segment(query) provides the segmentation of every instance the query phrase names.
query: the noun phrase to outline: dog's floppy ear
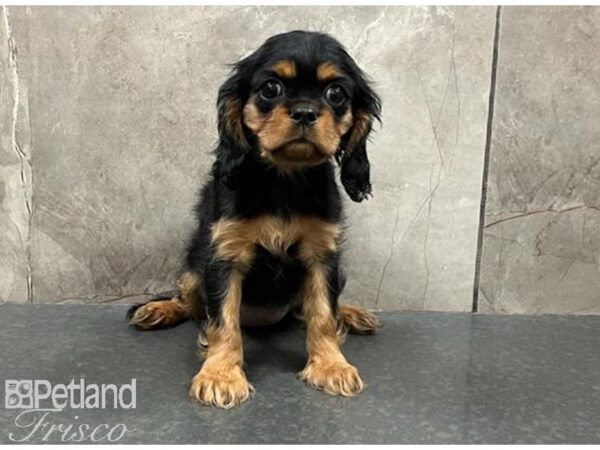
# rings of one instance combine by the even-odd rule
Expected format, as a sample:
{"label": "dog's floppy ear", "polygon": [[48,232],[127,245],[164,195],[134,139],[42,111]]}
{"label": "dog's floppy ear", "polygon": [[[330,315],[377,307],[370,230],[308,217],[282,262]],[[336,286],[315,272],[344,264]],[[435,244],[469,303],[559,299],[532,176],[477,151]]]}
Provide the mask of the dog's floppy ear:
{"label": "dog's floppy ear", "polygon": [[380,100],[359,68],[355,66],[354,70],[356,87],[353,103],[353,125],[343,138],[337,158],[341,168],[341,181],[347,193],[353,201],[360,202],[365,199],[371,194],[370,171],[370,165],[367,154],[367,142],[374,120],[380,121],[381,107]]}
{"label": "dog's floppy ear", "polygon": [[251,149],[243,124],[243,112],[244,104],[248,96],[244,78],[245,67],[248,63],[248,58],[241,61],[235,65],[232,73],[219,89],[217,100],[219,143],[216,150],[217,160],[215,168],[218,175],[223,177],[228,184],[232,184],[235,178],[236,171],[242,163],[247,152]]}

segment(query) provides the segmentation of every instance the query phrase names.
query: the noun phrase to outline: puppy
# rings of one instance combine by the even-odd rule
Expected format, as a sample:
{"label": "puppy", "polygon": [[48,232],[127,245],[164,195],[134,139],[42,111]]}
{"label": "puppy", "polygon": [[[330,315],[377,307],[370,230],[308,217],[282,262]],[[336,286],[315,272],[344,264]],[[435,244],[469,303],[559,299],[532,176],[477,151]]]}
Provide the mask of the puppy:
{"label": "puppy", "polygon": [[244,374],[241,327],[273,324],[292,312],[298,313],[305,322],[308,362],[298,377],[329,394],[351,396],[361,391],[364,386],[356,368],[347,361],[340,349],[342,330],[360,334],[374,333],[378,326],[378,320],[365,310],[337,303],[345,282],[340,267],[340,245],[343,239],[342,203],[335,178],[334,162],[339,163],[341,183],[352,200],[359,202],[370,196],[371,188],[366,145],[374,121],[380,118],[380,101],[361,70],[341,45],[330,36],[313,32],[295,31],[270,37],[258,50],[235,65],[230,77],[220,88],[217,101],[219,141],[215,161],[196,210],[198,225],[188,249],[183,271],[177,283],[179,292],[174,298],[154,301],[133,307],[129,314],[130,323],[142,331],[173,326],[191,317],[204,322],[205,359],[201,369],[191,381],[190,396],[204,404],[230,408],[248,399],[253,389]]}

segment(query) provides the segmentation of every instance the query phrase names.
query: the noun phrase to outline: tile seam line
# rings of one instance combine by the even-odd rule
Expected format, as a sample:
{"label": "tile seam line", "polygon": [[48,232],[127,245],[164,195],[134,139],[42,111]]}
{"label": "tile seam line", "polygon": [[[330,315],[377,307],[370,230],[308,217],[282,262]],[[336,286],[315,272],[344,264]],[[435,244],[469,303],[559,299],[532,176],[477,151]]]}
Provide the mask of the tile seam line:
{"label": "tile seam line", "polygon": [[488,102],[488,113],[486,127],[486,137],[484,153],[484,161],[482,179],[480,205],[475,266],[472,306],[472,313],[477,313],[479,308],[479,288],[481,273],[481,267],[486,204],[487,198],[487,188],[491,149],[491,143],[493,132],[493,124],[495,104],[499,46],[501,17],[502,13],[502,5],[496,6],[494,37],[491,67],[490,84],[490,88]]}

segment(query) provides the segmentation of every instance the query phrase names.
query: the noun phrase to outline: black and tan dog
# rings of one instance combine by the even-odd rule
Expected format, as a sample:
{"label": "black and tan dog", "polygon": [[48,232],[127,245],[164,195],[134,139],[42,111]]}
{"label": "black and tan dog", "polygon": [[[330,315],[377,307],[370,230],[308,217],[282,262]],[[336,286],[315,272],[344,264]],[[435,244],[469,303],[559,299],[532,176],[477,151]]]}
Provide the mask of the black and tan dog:
{"label": "black and tan dog", "polygon": [[129,315],[130,323],[143,330],[173,326],[191,317],[204,321],[207,347],[202,368],[192,380],[190,395],[200,402],[226,408],[234,406],[249,398],[252,388],[244,374],[241,327],[275,323],[294,310],[306,323],[308,361],[299,378],[328,393],[350,396],[362,391],[363,383],[355,367],[348,363],[340,349],[340,330],[362,334],[373,333],[378,327],[377,319],[365,310],[337,303],[345,282],[339,266],[342,237],[342,203],[336,182],[333,160],[339,162],[342,184],[352,200],[360,202],[370,194],[371,189],[366,144],[374,120],[379,120],[380,102],[361,70],[340,44],[330,36],[319,33],[296,31],[271,37],[257,51],[236,64],[231,76],[221,87],[218,95],[219,143],[209,180],[203,188],[197,211],[198,227],[190,243],[183,272],[178,281],[179,294],[175,298],[149,302],[132,308]]}

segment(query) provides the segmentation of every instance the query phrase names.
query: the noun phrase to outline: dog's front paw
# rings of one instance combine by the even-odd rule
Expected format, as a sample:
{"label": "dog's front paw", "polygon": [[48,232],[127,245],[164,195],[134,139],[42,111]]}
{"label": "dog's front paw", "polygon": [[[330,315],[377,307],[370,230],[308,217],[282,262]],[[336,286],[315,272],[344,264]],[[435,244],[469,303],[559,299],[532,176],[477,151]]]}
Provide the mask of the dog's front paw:
{"label": "dog's front paw", "polygon": [[363,383],[355,367],[346,362],[309,362],[303,371],[299,373],[299,377],[310,385],[327,393],[333,395],[352,396],[362,391],[363,387]]}
{"label": "dog's front paw", "polygon": [[190,396],[194,399],[205,405],[210,405],[226,409],[229,409],[240,404],[248,399],[254,390],[247,380],[243,370],[238,366],[223,368],[204,367],[193,378],[190,389]]}

